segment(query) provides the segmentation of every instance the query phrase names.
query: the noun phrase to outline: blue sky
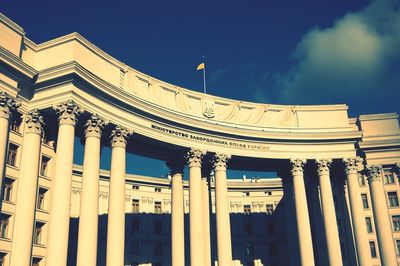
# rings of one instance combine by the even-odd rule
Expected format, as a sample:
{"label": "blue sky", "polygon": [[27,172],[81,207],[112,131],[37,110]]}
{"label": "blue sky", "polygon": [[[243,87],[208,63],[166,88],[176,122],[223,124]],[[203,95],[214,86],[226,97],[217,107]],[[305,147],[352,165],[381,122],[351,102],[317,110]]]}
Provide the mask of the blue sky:
{"label": "blue sky", "polygon": [[194,69],[206,55],[208,92],[219,96],[251,101],[282,104],[317,104],[348,103],[350,115],[400,111],[400,1],[383,0],[373,1],[284,1],[251,0],[243,1],[149,1],[27,1],[3,1],[0,11],[24,28],[29,38],[38,43],[76,31],[108,53],[134,68],[171,83],[194,90],[202,91],[202,75]]}

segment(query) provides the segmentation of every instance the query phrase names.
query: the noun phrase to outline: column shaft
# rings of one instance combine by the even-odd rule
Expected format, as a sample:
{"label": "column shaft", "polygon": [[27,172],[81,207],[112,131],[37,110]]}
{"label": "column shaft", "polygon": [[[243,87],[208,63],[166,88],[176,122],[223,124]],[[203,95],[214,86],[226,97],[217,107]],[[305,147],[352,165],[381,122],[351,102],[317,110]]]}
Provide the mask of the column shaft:
{"label": "column shaft", "polygon": [[51,205],[50,215],[48,227],[48,231],[46,257],[46,265],[67,265],[68,242],[69,236],[70,213],[72,178],[72,171],[74,147],[75,125],[76,120],[75,115],[80,113],[74,103],[70,101],[66,104],[59,105],[56,109],[61,115],[59,119],[60,123],[58,133],[55,166],[53,179]]}
{"label": "column shaft", "polygon": [[318,173],[320,186],[320,190],[322,210],[325,233],[325,236],[329,263],[329,265],[333,266],[338,265],[343,265],[341,253],[340,243],[338,231],[337,222],[334,203],[333,198],[330,178],[329,171],[330,164],[330,160],[317,160],[318,168]]}
{"label": "column shaft", "polygon": [[208,185],[209,185],[206,177],[204,178],[203,176],[202,181],[202,187],[203,211],[203,215],[204,237],[204,252],[205,266],[211,266],[211,253],[210,234],[210,223],[209,202],[209,194]]}
{"label": "column shaft", "polygon": [[171,227],[172,249],[172,265],[181,266],[185,266],[184,228],[184,197],[183,190],[182,173],[177,172],[172,175],[172,204]]}
{"label": "column shaft", "polygon": [[32,239],[35,220],[35,212],[39,165],[41,144],[41,117],[37,110],[31,111],[33,112],[28,113],[25,119],[27,124],[24,135],[20,169],[18,181],[17,201],[16,202],[14,227],[10,265],[13,266],[30,265],[31,261]]}
{"label": "column shaft", "polygon": [[315,264],[314,259],[310,224],[306,194],[304,182],[303,170],[303,166],[305,162],[302,160],[291,160],[293,167],[292,173],[293,179],[293,190],[294,194],[295,208],[297,227],[298,234],[299,246],[300,259],[301,265],[311,266]]}
{"label": "column shaft", "polygon": [[357,171],[358,165],[357,159],[353,158],[348,158],[343,160],[345,164],[346,168],[347,179],[347,183],[349,194],[350,209],[353,227],[356,249],[357,254],[358,262],[360,266],[368,266],[372,265],[371,256],[366,226],[365,220],[365,216],[363,212],[363,207],[361,199],[361,195],[358,182]]}
{"label": "column shaft", "polygon": [[371,195],[372,206],[376,230],[381,262],[383,266],[397,265],[397,260],[395,248],[392,233],[392,229],[388,213],[386,197],[383,187],[383,184],[381,178],[381,167],[373,166],[369,169],[369,184]]}

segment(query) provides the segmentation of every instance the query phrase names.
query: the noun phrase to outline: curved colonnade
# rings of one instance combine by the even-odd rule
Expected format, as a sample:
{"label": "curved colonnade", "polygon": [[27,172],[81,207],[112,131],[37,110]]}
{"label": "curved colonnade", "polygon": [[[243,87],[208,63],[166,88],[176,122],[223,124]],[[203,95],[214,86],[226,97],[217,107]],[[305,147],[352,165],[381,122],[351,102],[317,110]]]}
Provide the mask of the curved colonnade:
{"label": "curved colonnade", "polygon": [[[298,265],[314,265],[315,261],[304,176],[305,164],[318,176],[323,222],[329,265],[343,265],[331,183],[332,164],[345,171],[356,254],[359,265],[371,265],[371,257],[357,178],[361,166],[359,155],[363,155],[368,172],[378,243],[382,265],[396,265],[396,254],[393,241],[385,241],[390,236],[390,224],[381,183],[382,169],[377,158],[367,158],[366,150],[362,150],[363,135],[355,120],[347,117],[347,105],[301,106],[284,106],[241,102],[190,91],[161,81],[133,69],[111,57],[76,33],[64,36],[38,45],[27,38],[21,28],[2,15],[3,33],[11,29],[14,39],[2,40],[0,51],[3,69],[0,100],[0,164],[4,172],[11,113],[16,109],[23,114],[25,130],[19,179],[11,258],[11,265],[28,265],[31,259],[32,237],[26,230],[34,227],[35,201],[41,142],[45,123],[58,119],[58,129],[52,128],[48,130],[56,134],[56,158],[53,181],[46,261],[46,265],[65,265],[67,260],[72,167],[75,135],[83,136],[84,148],[83,179],[80,207],[77,265],[96,265],[99,172],[101,144],[111,146],[112,151],[110,184],[107,265],[124,265],[124,210],[125,158],[127,149],[165,160],[170,168],[172,177],[172,266],[184,265],[183,212],[183,198],[182,177],[184,164],[188,165],[190,189],[190,265],[210,265],[209,228],[207,202],[201,190],[207,190],[207,179],[212,169],[215,175],[218,265],[232,265],[232,255],[226,172],[228,166],[278,171],[284,182],[288,183],[294,208],[298,243],[292,245],[298,254]],[[398,150],[395,155],[384,161],[384,165],[396,165],[399,159]],[[392,115],[389,120],[398,122],[397,117]],[[393,145],[399,145],[399,140],[395,139]],[[111,132],[109,136],[102,134]]]}

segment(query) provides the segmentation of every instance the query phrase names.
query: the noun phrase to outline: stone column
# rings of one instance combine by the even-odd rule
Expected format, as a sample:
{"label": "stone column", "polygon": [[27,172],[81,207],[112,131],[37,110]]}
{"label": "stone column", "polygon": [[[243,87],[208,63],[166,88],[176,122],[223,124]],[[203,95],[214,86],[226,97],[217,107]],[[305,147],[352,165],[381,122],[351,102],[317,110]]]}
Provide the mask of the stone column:
{"label": "stone column", "polygon": [[227,163],[231,156],[224,154],[220,154],[218,153],[214,155],[213,164],[215,176],[215,185],[216,215],[217,237],[217,243],[218,265],[223,266],[231,266],[232,264],[231,230],[230,221],[228,193],[227,186],[227,177],[226,173]]}
{"label": "stone column", "polygon": [[7,155],[8,140],[9,136],[10,126],[10,122],[13,110],[20,106],[19,102],[17,102],[12,98],[8,96],[5,92],[0,92],[0,149],[0,189],[2,186],[3,178],[5,174],[5,170]]}
{"label": "stone column", "polygon": [[203,204],[203,211],[204,245],[204,260],[205,266],[211,266],[211,250],[210,227],[210,215],[209,202],[210,204],[209,197],[210,197],[209,192],[209,179],[211,168],[210,164],[207,160],[207,162],[203,162],[202,169],[202,187],[201,185]]}
{"label": "stone column", "polygon": [[125,186],[126,164],[126,145],[128,136],[131,134],[128,130],[117,125],[111,132],[111,145],[112,149],[111,160],[109,196],[108,221],[107,234],[107,254],[106,258],[107,266],[124,266],[124,254],[125,232]]}
{"label": "stone column", "polygon": [[170,168],[172,177],[172,193],[171,197],[172,199],[171,228],[171,245],[172,253],[171,257],[172,261],[171,265],[181,266],[185,266],[185,254],[184,231],[184,201],[183,182],[182,180],[184,164],[184,157],[180,158],[180,155],[176,155],[175,157],[165,163]]}
{"label": "stone column", "polygon": [[189,204],[190,232],[190,256],[191,266],[204,266],[204,238],[202,201],[201,184],[201,170],[202,158],[206,152],[196,149],[191,148],[187,155],[187,161],[189,169]]}
{"label": "stone column", "polygon": [[50,216],[48,226],[47,248],[46,255],[46,265],[67,265],[68,244],[69,234],[70,212],[72,181],[72,171],[74,147],[75,127],[77,120],[77,116],[82,113],[81,109],[71,100],[54,107],[59,116],[59,126],[58,133],[55,165],[53,181]]}
{"label": "stone column", "polygon": [[329,265],[333,266],[338,265],[343,265],[341,253],[340,243],[337,222],[333,197],[330,178],[330,166],[333,160],[327,159],[320,159],[316,160],[316,164],[317,162],[320,189],[320,193],[324,226],[325,232],[325,238],[326,242]]}
{"label": "stone column", "polygon": [[380,254],[381,263],[385,266],[392,265],[397,265],[397,261],[396,252],[393,239],[391,223],[389,219],[388,211],[387,206],[387,198],[385,194],[381,177],[382,175],[382,170],[381,166],[371,166],[367,168],[369,184],[371,196],[372,206],[374,218],[377,237]]}
{"label": "stone column", "polygon": [[304,173],[304,165],[306,162],[306,160],[300,159],[291,159],[290,162],[292,166],[293,188],[295,207],[297,229],[298,233],[299,247],[300,264],[310,266],[315,265],[314,258],[310,224],[307,201],[306,193],[305,189],[303,171]]}
{"label": "stone column", "polygon": [[99,184],[101,132],[105,124],[105,123],[97,114],[93,114],[86,124],[87,127],[85,131],[85,144],[83,168],[82,187],[81,193],[80,210],[78,237],[77,260],[77,266],[96,266],[97,251],[98,215],[99,193]]}
{"label": "stone column", "polygon": [[357,172],[358,174],[358,165],[360,162],[360,158],[344,158],[343,161],[345,166],[345,170],[347,177],[347,181],[348,191],[353,228],[358,262],[360,266],[367,266],[372,265],[371,256],[367,231],[366,226],[365,219],[359,186]]}
{"label": "stone column", "polygon": [[20,171],[18,181],[17,199],[15,209],[14,230],[12,240],[12,248],[10,264],[12,266],[31,265],[31,260],[32,238],[35,219],[35,211],[37,190],[39,167],[41,144],[41,135],[43,131],[42,126],[44,123],[43,118],[37,109],[29,112],[28,113],[25,118],[25,127],[21,160]]}

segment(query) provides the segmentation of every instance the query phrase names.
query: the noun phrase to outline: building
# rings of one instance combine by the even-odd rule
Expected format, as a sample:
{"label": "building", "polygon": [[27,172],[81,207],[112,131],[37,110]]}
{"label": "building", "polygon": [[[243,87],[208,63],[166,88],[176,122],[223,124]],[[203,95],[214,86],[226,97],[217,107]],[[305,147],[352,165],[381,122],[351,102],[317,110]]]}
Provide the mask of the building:
{"label": "building", "polygon": [[[38,44],[27,38],[23,29],[5,16],[0,14],[0,164],[2,195],[0,230],[0,265],[157,265],[215,265],[272,265],[396,265],[400,260],[400,210],[399,206],[400,132],[397,113],[363,115],[349,119],[346,105],[298,106],[271,105],[236,101],[195,92],[162,81],[140,72],[115,59],[76,33]],[[166,161],[171,171],[169,179],[126,174],[126,153],[134,153]],[[277,172],[277,178],[227,179],[227,169],[259,170]],[[104,145],[112,148],[110,172],[100,170],[100,149]],[[73,164],[74,142],[77,136],[84,144],[84,162],[82,166]],[[185,164],[189,175],[189,181],[181,180]]]}

